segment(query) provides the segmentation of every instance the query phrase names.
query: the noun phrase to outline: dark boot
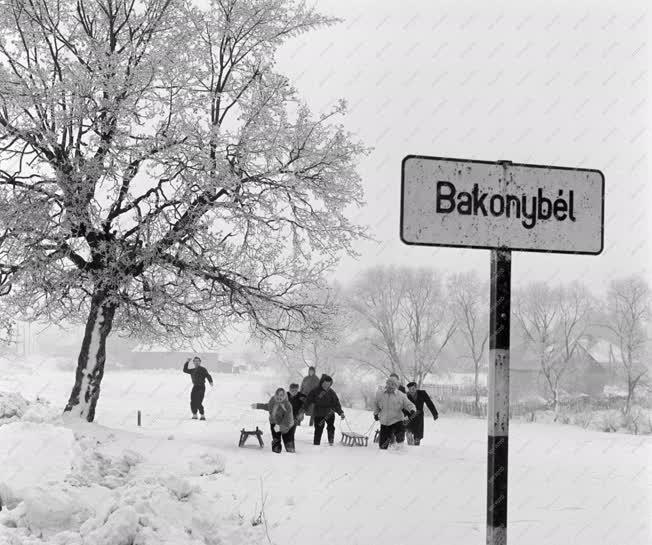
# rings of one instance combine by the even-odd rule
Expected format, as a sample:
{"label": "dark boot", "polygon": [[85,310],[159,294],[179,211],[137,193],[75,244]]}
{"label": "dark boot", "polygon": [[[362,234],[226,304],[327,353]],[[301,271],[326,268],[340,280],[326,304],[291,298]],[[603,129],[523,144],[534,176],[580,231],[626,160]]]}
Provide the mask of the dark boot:
{"label": "dark boot", "polygon": [[280,440],[273,440],[272,443],[272,451],[276,453],[280,453],[282,449],[282,445]]}
{"label": "dark boot", "polygon": [[295,449],[294,442],[288,442],[285,446],[287,452],[290,453],[295,453]]}

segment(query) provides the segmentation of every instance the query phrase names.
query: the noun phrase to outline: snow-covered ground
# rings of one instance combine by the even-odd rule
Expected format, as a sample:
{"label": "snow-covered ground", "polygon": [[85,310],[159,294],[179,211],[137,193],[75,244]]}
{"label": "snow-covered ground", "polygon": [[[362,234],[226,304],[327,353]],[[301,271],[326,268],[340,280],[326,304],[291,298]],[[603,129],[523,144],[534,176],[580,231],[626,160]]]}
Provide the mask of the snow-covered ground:
{"label": "snow-covered ground", "polygon": [[[5,506],[0,514],[0,545],[53,543],[70,545],[231,544],[283,543],[396,545],[422,543],[478,544],[485,540],[486,464],[486,422],[464,417],[426,421],[426,437],[421,446],[384,451],[370,447],[312,446],[311,429],[304,425],[297,431],[297,454],[272,454],[265,412],[249,409],[251,402],[266,401],[277,385],[265,377],[214,374],[215,389],[208,387],[205,402],[208,422],[189,420],[189,377],[178,371],[106,371],[95,425],[66,422],[58,416],[72,385],[72,374],[47,367],[37,371],[16,364],[0,368],[0,392],[19,392],[32,403],[37,396],[52,401],[52,406],[34,402],[10,423],[0,426],[0,496]],[[652,438],[586,431],[577,427],[513,422],[510,431],[508,541],[530,545],[557,543],[649,545],[652,541]],[[240,428],[263,427],[266,448],[237,448]],[[365,432],[373,422],[369,412],[346,410],[348,424],[357,431]],[[265,497],[264,524],[251,524],[261,513],[261,497]],[[142,412],[142,427],[137,427],[137,410]]]}

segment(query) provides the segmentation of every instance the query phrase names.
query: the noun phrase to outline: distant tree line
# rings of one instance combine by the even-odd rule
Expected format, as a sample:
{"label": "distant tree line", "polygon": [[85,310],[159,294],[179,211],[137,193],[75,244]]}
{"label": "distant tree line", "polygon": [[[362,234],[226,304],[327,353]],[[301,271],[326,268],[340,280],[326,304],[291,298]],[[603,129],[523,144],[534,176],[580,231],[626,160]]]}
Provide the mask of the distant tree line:
{"label": "distant tree line", "polygon": [[[446,276],[433,269],[389,266],[368,268],[347,286],[334,286],[330,292],[328,329],[322,334],[318,331],[309,339],[297,340],[292,351],[282,346],[273,356],[295,376],[300,376],[308,365],[315,365],[323,371],[333,374],[347,372],[349,376],[357,369],[376,372],[379,377],[396,372],[403,381],[416,381],[420,387],[430,373],[446,370],[473,372],[475,405],[478,415],[483,391],[481,374],[487,370],[489,335],[489,286],[474,273],[468,272]],[[512,291],[512,345],[524,346],[537,364],[545,386],[545,396],[551,407],[556,411],[567,380],[577,364],[579,349],[605,339],[613,349],[609,356],[615,379],[626,393],[624,412],[629,413],[636,394],[650,391],[650,358],[651,302],[650,287],[642,276],[633,275],[612,280],[605,293],[596,296],[580,282],[553,285],[534,281]]]}

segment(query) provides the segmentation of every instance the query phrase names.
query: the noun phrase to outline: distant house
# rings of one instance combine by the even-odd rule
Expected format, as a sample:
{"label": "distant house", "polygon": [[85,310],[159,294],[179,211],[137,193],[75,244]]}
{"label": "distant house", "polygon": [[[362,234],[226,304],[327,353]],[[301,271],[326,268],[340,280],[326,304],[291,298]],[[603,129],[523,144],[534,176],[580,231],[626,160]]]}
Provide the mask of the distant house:
{"label": "distant house", "polygon": [[520,343],[510,348],[510,401],[515,402],[539,399],[545,391],[545,378],[541,371],[540,363],[535,354],[526,343]]}
{"label": "distant house", "polygon": [[613,385],[617,381],[615,359],[620,352],[618,347],[605,339],[586,338],[578,342],[577,363],[569,377],[569,386],[573,391],[577,391],[591,396],[602,395],[606,386]]}
{"label": "distant house", "polygon": [[[568,363],[568,370],[562,377],[560,384],[561,390],[572,395],[582,394],[594,397],[604,394],[604,388],[614,382],[613,356],[616,347],[604,339],[585,338],[579,342],[573,357]],[[520,343],[510,350],[510,398],[513,402],[546,397],[548,386],[537,356],[527,343]]]}
{"label": "distant house", "polygon": [[121,355],[121,361],[124,367],[135,369],[181,369],[185,361],[196,356],[200,357],[204,366],[212,373],[239,373],[246,369],[244,365],[231,362],[220,359],[219,354],[215,352],[170,351],[158,347],[153,347],[152,349],[142,346],[137,346],[132,351]]}

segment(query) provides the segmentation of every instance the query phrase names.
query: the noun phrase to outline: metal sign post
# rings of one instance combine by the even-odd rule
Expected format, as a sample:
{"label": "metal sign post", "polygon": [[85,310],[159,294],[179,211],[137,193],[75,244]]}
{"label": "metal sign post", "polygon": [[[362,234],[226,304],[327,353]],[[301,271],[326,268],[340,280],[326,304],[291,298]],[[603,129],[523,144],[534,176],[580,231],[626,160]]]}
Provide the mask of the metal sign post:
{"label": "metal sign post", "polygon": [[509,400],[509,363],[510,329],[511,267],[511,250],[491,250],[489,367],[488,380],[488,445],[487,488],[487,545],[506,545],[507,511],[508,456]]}
{"label": "metal sign post", "polygon": [[506,161],[495,162],[409,155],[402,162],[400,237],[404,243],[412,245],[491,249],[490,331],[488,394],[487,545],[506,545],[507,534],[510,311],[511,285],[511,251],[520,251],[599,255],[604,247],[604,176],[599,170],[513,163]]}

